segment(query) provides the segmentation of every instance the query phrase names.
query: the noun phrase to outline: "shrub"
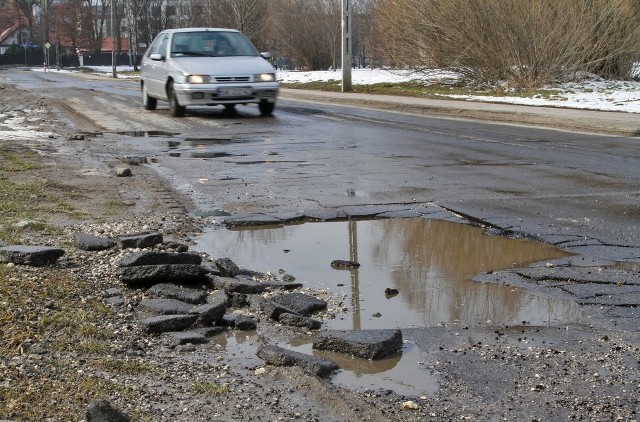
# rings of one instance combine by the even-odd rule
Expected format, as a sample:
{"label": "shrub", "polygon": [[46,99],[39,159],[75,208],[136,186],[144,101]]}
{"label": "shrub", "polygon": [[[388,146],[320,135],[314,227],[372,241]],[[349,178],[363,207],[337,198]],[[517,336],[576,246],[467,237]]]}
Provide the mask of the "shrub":
{"label": "shrub", "polygon": [[433,0],[379,0],[374,12],[378,41],[378,54],[383,54],[391,66],[455,68],[464,75],[478,82],[492,84],[506,81],[510,86],[524,89],[533,88],[577,72],[593,72],[604,77],[626,79],[632,77],[632,70],[640,49],[640,3],[634,0]]}

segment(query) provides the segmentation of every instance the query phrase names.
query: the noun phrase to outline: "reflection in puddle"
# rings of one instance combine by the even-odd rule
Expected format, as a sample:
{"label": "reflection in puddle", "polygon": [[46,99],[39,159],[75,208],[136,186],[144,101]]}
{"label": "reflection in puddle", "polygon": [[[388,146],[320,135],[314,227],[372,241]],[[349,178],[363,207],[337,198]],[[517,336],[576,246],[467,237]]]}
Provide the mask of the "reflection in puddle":
{"label": "reflection in puddle", "polygon": [[[201,236],[195,249],[209,253],[213,257],[229,257],[242,267],[253,270],[292,274],[307,287],[316,290],[325,289],[343,300],[347,310],[332,320],[323,322],[323,329],[368,329],[421,327],[452,323],[489,326],[522,324],[542,325],[580,321],[582,315],[579,306],[573,302],[534,295],[522,289],[475,282],[470,279],[478,273],[525,266],[540,261],[559,258],[568,255],[551,246],[522,239],[511,239],[488,235],[481,229],[452,222],[415,218],[311,223],[278,227],[231,230],[211,229]],[[437,388],[437,377],[420,364],[422,351],[415,344],[405,343],[402,354],[380,361],[370,361],[336,353],[311,350],[311,338],[304,336],[297,340],[279,344],[283,347],[335,361],[342,368],[332,379],[334,383],[357,389],[390,390],[403,395],[420,395],[433,393]],[[331,262],[335,259],[357,261],[361,266],[350,270],[331,269]],[[385,289],[398,289],[398,295],[385,295]]]}
{"label": "reflection in puddle", "polygon": [[[348,313],[324,324],[330,329],[396,328],[437,325],[443,323],[479,324],[490,321],[490,325],[519,323],[542,324],[574,322],[580,318],[579,306],[572,302],[538,296],[517,288],[476,282],[469,279],[478,273],[525,266],[535,262],[562,257],[565,253],[551,246],[522,239],[510,239],[485,234],[482,229],[445,221],[416,218],[314,223],[266,229],[210,230],[199,239],[197,248],[215,257],[229,257],[244,268],[277,273],[282,269],[311,289],[324,289],[344,296],[349,309]],[[334,271],[329,264],[336,259],[356,261],[361,264],[359,268],[348,271]],[[387,288],[397,289],[400,294],[393,296],[384,295]]]}
{"label": "reflection in puddle", "polygon": [[121,132],[111,132],[119,135],[123,135],[133,137],[141,137],[145,138],[150,137],[162,137],[175,136],[179,134],[173,132],[159,131],[123,131]]}
{"label": "reflection in puddle", "polygon": [[280,346],[306,354],[333,361],[341,368],[332,378],[333,383],[357,390],[392,390],[399,395],[417,395],[432,394],[436,392],[438,387],[437,377],[418,365],[421,360],[421,354],[419,348],[411,343],[404,343],[402,352],[390,357],[379,360],[368,360],[341,353],[326,351],[312,350],[311,343],[297,345],[293,341],[291,345],[281,344]]}

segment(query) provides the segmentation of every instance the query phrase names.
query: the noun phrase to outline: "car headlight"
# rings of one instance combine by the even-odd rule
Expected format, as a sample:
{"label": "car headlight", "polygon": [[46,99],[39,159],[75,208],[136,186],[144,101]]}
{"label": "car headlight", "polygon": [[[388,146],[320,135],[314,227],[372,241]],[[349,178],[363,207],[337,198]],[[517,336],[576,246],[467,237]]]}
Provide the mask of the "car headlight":
{"label": "car headlight", "polygon": [[200,84],[209,83],[210,81],[210,77],[206,75],[188,75],[187,78],[187,83],[196,84]]}
{"label": "car headlight", "polygon": [[258,74],[254,75],[254,80],[257,82],[271,82],[275,81],[275,74],[273,73],[261,73],[263,74]]}

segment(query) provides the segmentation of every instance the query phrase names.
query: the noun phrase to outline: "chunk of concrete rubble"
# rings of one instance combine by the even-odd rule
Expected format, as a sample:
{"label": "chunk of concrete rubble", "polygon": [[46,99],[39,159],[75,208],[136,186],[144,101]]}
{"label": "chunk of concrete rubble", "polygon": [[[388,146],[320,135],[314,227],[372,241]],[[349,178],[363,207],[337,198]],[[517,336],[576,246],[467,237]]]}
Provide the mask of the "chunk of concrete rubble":
{"label": "chunk of concrete rubble", "polygon": [[193,306],[175,299],[144,299],[139,303],[138,307],[145,311],[158,315],[188,314],[191,313]]}
{"label": "chunk of concrete rubble", "polygon": [[149,287],[155,284],[171,282],[186,284],[194,284],[206,282],[206,274],[204,268],[198,265],[182,264],[168,264],[166,265],[145,265],[129,267],[124,267],[120,269],[120,276],[123,283],[130,287],[136,288],[141,287]]}
{"label": "chunk of concrete rubble", "polygon": [[184,330],[190,327],[197,319],[197,315],[189,315],[178,314],[174,315],[164,315],[145,318],[138,321],[144,329],[150,333],[159,333]]}
{"label": "chunk of concrete rubble", "polygon": [[174,299],[187,303],[194,304],[201,304],[205,303],[208,294],[207,291],[199,288],[187,287],[172,283],[160,283],[154,285],[147,290],[147,294],[152,297]]}
{"label": "chunk of concrete rubble", "polygon": [[55,264],[58,259],[65,254],[63,249],[53,247],[41,246],[17,245],[10,245],[8,246],[0,247],[0,262],[36,266],[45,266]]}
{"label": "chunk of concrete rubble", "polygon": [[326,377],[339,368],[337,364],[329,360],[319,358],[294,351],[289,350],[273,345],[263,345],[258,348],[256,355],[267,363],[276,366],[296,366],[301,368],[305,371],[314,375],[322,377]]}
{"label": "chunk of concrete rubble", "polygon": [[85,415],[87,422],[129,422],[130,418],[126,413],[115,407],[105,400],[98,400],[90,403],[86,410]]}
{"label": "chunk of concrete rubble", "polygon": [[75,233],[74,238],[74,245],[76,248],[88,251],[96,251],[109,249],[115,246],[116,242],[112,239],[105,237],[97,236],[85,233]]}
{"label": "chunk of concrete rubble", "polygon": [[202,257],[196,253],[178,253],[170,252],[148,251],[139,251],[124,256],[117,264],[121,267],[126,267],[146,265],[157,265],[170,264],[174,265],[179,264],[183,264],[200,265],[202,262]]}
{"label": "chunk of concrete rubble", "polygon": [[384,358],[396,353],[402,349],[402,332],[399,330],[387,330],[331,330],[320,333],[319,338],[313,343],[312,348],[319,350],[325,350],[349,354],[362,358],[375,360]]}
{"label": "chunk of concrete rubble", "polygon": [[261,293],[272,290],[291,290],[302,287],[301,283],[268,282],[266,281],[257,281],[245,279],[239,279],[227,277],[222,277],[207,275],[207,278],[211,287],[217,289],[223,289],[229,294],[233,293],[254,294]]}
{"label": "chunk of concrete rubble", "polygon": [[125,249],[130,248],[141,248],[150,247],[162,243],[163,237],[161,233],[155,232],[145,233],[127,236],[123,236],[116,239],[121,248]]}
{"label": "chunk of concrete rubble", "polygon": [[279,316],[278,321],[284,325],[314,329],[319,329],[322,325],[321,321],[307,317],[299,315],[288,313],[284,313]]}
{"label": "chunk of concrete rubble", "polygon": [[327,302],[321,299],[301,293],[288,293],[272,297],[271,300],[290,309],[303,316],[309,316],[315,312],[323,310],[327,308]]}
{"label": "chunk of concrete rubble", "polygon": [[171,347],[175,347],[179,345],[190,344],[200,344],[208,342],[208,338],[203,333],[191,330],[189,331],[163,332],[162,336],[163,342],[166,346]]}

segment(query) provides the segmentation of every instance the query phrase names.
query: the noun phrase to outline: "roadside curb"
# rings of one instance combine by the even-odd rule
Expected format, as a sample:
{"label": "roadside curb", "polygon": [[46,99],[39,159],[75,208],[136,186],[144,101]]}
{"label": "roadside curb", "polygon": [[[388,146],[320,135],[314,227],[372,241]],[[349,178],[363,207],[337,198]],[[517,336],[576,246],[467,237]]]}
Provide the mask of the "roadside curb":
{"label": "roadside curb", "polygon": [[466,101],[450,99],[435,99],[381,95],[317,91],[287,88],[280,88],[280,98],[288,100],[326,103],[344,106],[369,108],[444,118],[489,121],[499,123],[533,126],[581,132],[623,136],[640,137],[640,116],[630,113],[599,111],[570,108],[529,106],[500,103]]}

